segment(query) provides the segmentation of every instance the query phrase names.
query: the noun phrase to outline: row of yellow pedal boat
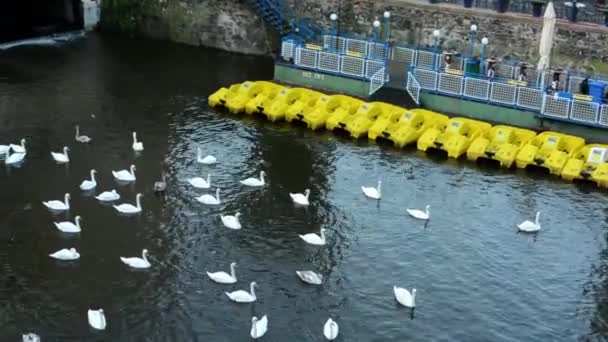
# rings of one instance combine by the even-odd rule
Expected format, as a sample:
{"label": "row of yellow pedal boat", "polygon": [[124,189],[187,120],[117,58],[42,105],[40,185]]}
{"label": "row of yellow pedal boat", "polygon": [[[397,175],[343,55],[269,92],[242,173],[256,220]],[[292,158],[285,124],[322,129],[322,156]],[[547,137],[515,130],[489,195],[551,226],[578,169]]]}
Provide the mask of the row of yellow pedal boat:
{"label": "row of yellow pedal boat", "polygon": [[344,130],[354,138],[384,139],[401,148],[416,143],[418,150],[425,151],[431,149],[444,150],[450,158],[458,158],[465,154],[469,160],[489,159],[497,161],[502,167],[510,168],[514,165],[520,168],[531,166],[546,168],[551,173],[567,180],[582,179],[595,182],[599,186],[608,188],[608,145],[596,144],[586,144],[585,139],[575,136],[549,131],[538,134],[534,131],[503,125],[493,126],[485,122],[459,117],[451,117],[423,109],[407,109],[384,102],[366,102],[346,95],[328,95],[309,89],[296,87],[292,88],[266,81],[246,81],[217,91],[209,96],[208,102],[211,107],[224,107],[232,113],[260,114],[271,121],[301,122],[311,129]]}

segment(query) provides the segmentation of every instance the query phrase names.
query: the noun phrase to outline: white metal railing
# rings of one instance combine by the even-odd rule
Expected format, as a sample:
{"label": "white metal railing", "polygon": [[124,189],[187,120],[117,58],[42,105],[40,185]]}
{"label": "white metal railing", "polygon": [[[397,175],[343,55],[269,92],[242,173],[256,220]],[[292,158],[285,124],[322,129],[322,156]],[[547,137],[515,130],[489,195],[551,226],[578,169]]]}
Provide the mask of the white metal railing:
{"label": "white metal railing", "polygon": [[340,69],[341,73],[352,76],[361,77],[365,76],[365,59],[356,57],[346,56],[342,56],[341,67]]}
{"label": "white metal railing", "polygon": [[326,50],[340,54],[344,54],[345,52],[345,48],[346,42],[345,38],[329,35],[324,35],[323,38],[323,48]]}
{"label": "white metal railing", "polygon": [[598,122],[598,115],[600,107],[598,103],[588,101],[572,100],[571,103],[570,115],[570,119],[586,123],[590,123],[594,124]]}
{"label": "white metal railing", "polygon": [[[528,66],[525,71],[526,75],[526,81],[530,83],[536,83],[540,82],[540,75],[536,68],[536,66]],[[514,69],[513,77],[514,79],[518,79],[520,74],[521,67],[517,65]]]}
{"label": "white metal railing", "polygon": [[570,104],[570,100],[566,98],[563,98],[545,94],[543,98],[543,103],[541,112],[545,115],[565,119],[567,119],[569,115]]}
{"label": "white metal railing", "polygon": [[293,42],[289,41],[284,41],[282,42],[281,51],[281,56],[285,61],[289,61],[294,59],[294,53],[295,45]]}
{"label": "white metal railing", "polygon": [[580,92],[580,86],[581,82],[585,79],[583,77],[575,76],[571,76],[569,79],[567,86],[565,90],[566,91],[571,93],[572,94],[579,94]]}
{"label": "white metal railing", "polygon": [[608,126],[608,104],[603,104],[600,111],[599,121],[598,122],[599,124],[604,126]]}
{"label": "white metal railing", "polygon": [[[511,65],[499,63],[497,63],[495,67],[495,77],[500,77],[509,79],[514,78],[514,67]],[[486,69],[484,70],[487,70],[487,66]]]}
{"label": "white metal railing", "polygon": [[406,67],[408,67],[415,64],[416,58],[417,50],[409,48],[401,47],[393,47],[391,50],[391,60],[400,62],[404,63]]}
{"label": "white metal railing", "polygon": [[318,69],[322,70],[336,73],[340,72],[341,60],[341,56],[337,54],[324,52],[318,52]]}
{"label": "white metal railing", "polygon": [[536,110],[540,111],[542,107],[543,97],[543,92],[539,89],[530,88],[526,87],[518,87],[517,100],[517,106],[528,109]]}
{"label": "white metal railing", "polygon": [[517,87],[513,85],[504,83],[493,82],[491,87],[490,96],[490,100],[499,103],[509,105],[514,105],[516,100]]}
{"label": "white metal railing", "polygon": [[487,80],[467,77],[465,80],[464,91],[464,95],[477,99],[483,100],[487,100],[489,96],[490,86],[490,82]]}
{"label": "white metal railing", "polygon": [[433,69],[437,59],[436,55],[438,54],[432,52],[424,51],[419,50],[417,54],[415,65],[419,68]]}
{"label": "white metal railing", "polygon": [[437,89],[437,72],[433,71],[434,70],[420,69],[416,68],[414,71],[414,76],[418,81],[422,89],[432,90],[433,91]]}
{"label": "white metal railing", "polygon": [[371,60],[371,59],[366,61],[365,76],[366,78],[370,78],[380,69],[385,67],[385,63],[383,61]]}
{"label": "white metal railing", "polygon": [[421,87],[415,76],[410,72],[408,72],[408,76],[407,81],[406,90],[408,93],[412,98],[416,104],[420,104],[419,99],[420,91]]}
{"label": "white metal railing", "polygon": [[296,47],[296,53],[295,64],[299,66],[308,68],[312,68],[316,69],[318,60],[318,51],[304,48],[300,47]]}
{"label": "white metal railing", "polygon": [[[464,60],[465,59],[460,56],[454,55],[452,54],[450,66],[450,69],[463,70],[464,70]],[[436,54],[435,63],[435,67],[438,69],[442,69],[444,66],[445,59],[446,55],[446,53],[442,53],[440,54]]]}
{"label": "white metal railing", "polygon": [[439,73],[439,80],[437,88],[438,91],[454,95],[461,95],[463,91],[463,76],[447,73]]}
{"label": "white metal railing", "polygon": [[368,53],[367,48],[368,46],[367,41],[362,40],[350,39],[346,39],[345,52],[347,54],[352,53],[357,54],[361,57],[365,57]]}
{"label": "white metal railing", "polygon": [[374,73],[370,79],[370,83],[369,94],[370,96],[380,89],[384,85],[385,81],[385,67],[381,67],[375,74]]}
{"label": "white metal railing", "polygon": [[388,58],[388,52],[389,54],[388,46],[385,44],[374,42],[368,42],[368,47],[367,49],[369,58],[380,60],[383,60]]}

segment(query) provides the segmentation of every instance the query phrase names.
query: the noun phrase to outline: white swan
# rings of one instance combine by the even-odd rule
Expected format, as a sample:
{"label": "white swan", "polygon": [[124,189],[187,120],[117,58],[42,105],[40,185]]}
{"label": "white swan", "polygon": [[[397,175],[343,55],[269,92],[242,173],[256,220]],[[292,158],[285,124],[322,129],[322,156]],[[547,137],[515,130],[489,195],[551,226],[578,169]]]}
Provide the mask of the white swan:
{"label": "white swan", "polygon": [[96,187],[97,183],[94,176],[96,172],[96,170],[92,169],[90,172],[91,179],[89,180],[85,180],[80,184],[80,188],[81,190],[86,191],[94,189]]}
{"label": "white swan", "polygon": [[425,211],[424,211],[417,209],[407,209],[405,210],[409,213],[408,214],[417,219],[424,220],[428,220],[430,219],[430,215],[429,208],[430,210],[430,205],[425,206]]}
{"label": "white swan", "polygon": [[122,213],[129,214],[133,214],[138,213],[142,211],[141,202],[142,193],[138,193],[136,196],[136,206],[132,206],[134,205],[128,203],[124,203],[119,205],[114,205],[114,208],[118,211]]}
{"label": "white swan", "polygon": [[106,327],[106,320],[105,315],[103,309],[95,310],[88,309],[88,321],[91,327],[98,330],[104,330]]}
{"label": "white swan", "polygon": [[519,232],[520,231],[530,233],[537,232],[541,229],[541,225],[539,222],[540,211],[539,210],[536,214],[535,222],[530,222],[532,221],[527,220],[518,225]]}
{"label": "white swan", "polygon": [[69,158],[68,153],[69,149],[66,145],[63,149],[63,153],[53,152],[51,152],[51,154],[54,160],[59,163],[67,163],[69,162]]}
{"label": "white swan", "polygon": [[9,150],[9,145],[0,145],[0,155],[3,155],[8,154]]}
{"label": "white swan", "polygon": [[339,327],[337,323],[330,318],[326,321],[326,322],[324,326],[323,332],[326,339],[331,341],[337,338],[339,331]]}
{"label": "white swan", "polygon": [[240,183],[247,186],[257,187],[265,185],[265,182],[264,177],[265,173],[264,171],[260,171],[260,178],[258,179],[253,177],[245,179],[246,180],[241,180]]}
{"label": "white swan", "polygon": [[[9,154],[5,160],[5,164],[9,165],[11,164],[15,164],[19,163],[25,159],[26,153],[11,153],[13,154]],[[12,149],[9,149],[9,152],[6,153],[9,153],[10,151]]]}
{"label": "white swan", "polygon": [[138,142],[137,140],[137,136],[136,132],[134,132],[132,133],[133,139],[132,149],[135,151],[143,151],[144,149],[143,142]]}
{"label": "white swan", "polygon": [[415,307],[415,305],[416,289],[414,288],[411,293],[406,289],[395,286],[394,287],[394,294],[397,301],[402,305],[406,307],[413,308]]}
{"label": "white swan", "polygon": [[217,205],[221,204],[220,197],[220,188],[217,188],[215,198],[214,196],[209,194],[205,194],[197,198],[197,200],[201,203],[208,205]]}
{"label": "white swan", "polygon": [[326,242],[324,233],[326,229],[322,228],[320,231],[320,236],[316,234],[312,233],[307,234],[303,235],[299,235],[301,239],[302,239],[309,244],[314,245],[325,245]]}
{"label": "white swan", "polygon": [[167,186],[167,184],[165,178],[165,173],[163,172],[161,172],[161,181],[156,181],[154,184],[153,188],[155,192],[163,192],[166,190]]}
{"label": "white swan", "polygon": [[80,258],[80,254],[77,252],[75,248],[71,248],[69,249],[62,249],[52,254],[49,254],[50,257],[60,260],[76,260]]}
{"label": "white swan", "polygon": [[134,172],[136,170],[135,165],[131,165],[130,167],[130,171],[128,170],[112,171],[113,176],[118,180],[120,181],[127,182],[131,182],[136,180],[136,178]]}
{"label": "white swan", "polygon": [[12,144],[9,145],[9,148],[13,150],[14,152],[19,153],[26,153],[25,142],[26,144],[26,139],[24,138],[20,140],[20,145]]}
{"label": "white swan", "polygon": [[224,216],[220,215],[221,220],[225,227],[236,230],[241,229],[242,227],[239,220],[240,212],[237,212],[234,216],[230,215],[228,215]]}
{"label": "white swan", "polygon": [[217,159],[213,156],[212,155],[208,155],[203,158],[202,155],[202,150],[199,146],[199,148],[197,148],[197,159],[198,163],[206,164],[209,165],[217,163]]}
{"label": "white swan", "polygon": [[149,268],[151,265],[147,258],[148,253],[148,249],[143,249],[142,252],[142,258],[134,257],[130,257],[128,258],[124,257],[120,257],[121,261],[125,264],[133,268]]}
{"label": "white swan", "polygon": [[323,278],[324,277],[320,274],[316,273],[312,271],[306,270],[308,271],[296,271],[296,273],[301,280],[306,283],[314,285],[318,285],[322,284]]}
{"label": "white swan", "polygon": [[225,284],[232,284],[237,282],[235,271],[236,262],[232,262],[230,265],[230,269],[231,273],[230,274],[223,272],[224,271],[211,273],[207,271],[207,274],[209,278],[218,283]]}
{"label": "white swan", "polygon": [[75,128],[75,139],[77,142],[84,143],[88,143],[92,141],[93,140],[89,137],[85,135],[80,135],[79,130],[79,125],[76,125]]}
{"label": "white swan", "polygon": [[251,282],[250,287],[250,293],[246,291],[242,290],[240,290],[232,292],[225,292],[226,294],[232,301],[240,303],[249,303],[253,302],[257,299],[254,288],[258,285],[257,284],[256,282]]}
{"label": "white swan", "polygon": [[41,340],[39,336],[37,334],[33,333],[29,332],[31,333],[23,334],[22,335],[22,342],[40,342]]}
{"label": "white swan", "polygon": [[69,200],[71,197],[69,193],[64,194],[64,202],[57,200],[53,200],[46,202],[41,202],[48,208],[54,210],[61,211],[68,210],[70,209]]}
{"label": "white swan", "polygon": [[378,200],[381,199],[381,186],[382,182],[379,180],[377,184],[377,188],[373,187],[367,187],[361,186],[361,188],[363,192],[367,197]]}
{"label": "white swan", "polygon": [[260,338],[267,332],[268,320],[266,315],[265,315],[260,319],[259,319],[255,316],[252,317],[252,326],[250,334],[253,339],[257,339]]}
{"label": "white swan", "polygon": [[75,224],[69,221],[59,222],[54,222],[54,223],[58,230],[59,230],[65,233],[77,233],[81,232],[81,228],[80,223],[81,217],[76,215],[75,220]]}
{"label": "white swan", "polygon": [[195,177],[188,180],[189,183],[193,186],[197,188],[205,189],[210,188],[210,174],[208,174],[206,180],[201,177]]}
{"label": "white swan", "polygon": [[118,194],[116,190],[112,189],[114,190],[103,192],[97,196],[94,197],[100,201],[114,201],[120,199],[120,195]]}
{"label": "white swan", "polygon": [[290,196],[292,200],[295,204],[302,205],[306,206],[310,204],[308,198],[310,194],[310,190],[306,189],[304,193],[305,194],[299,193],[289,193]]}

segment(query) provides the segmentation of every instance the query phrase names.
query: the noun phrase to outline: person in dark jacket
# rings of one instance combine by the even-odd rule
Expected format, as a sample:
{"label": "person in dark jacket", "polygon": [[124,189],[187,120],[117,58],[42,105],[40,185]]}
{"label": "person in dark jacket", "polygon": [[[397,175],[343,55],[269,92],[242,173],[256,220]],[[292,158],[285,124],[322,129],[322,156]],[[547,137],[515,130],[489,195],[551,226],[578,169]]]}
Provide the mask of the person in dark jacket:
{"label": "person in dark jacket", "polygon": [[587,95],[589,94],[589,83],[588,85],[589,78],[587,77],[580,83],[579,90],[580,94]]}

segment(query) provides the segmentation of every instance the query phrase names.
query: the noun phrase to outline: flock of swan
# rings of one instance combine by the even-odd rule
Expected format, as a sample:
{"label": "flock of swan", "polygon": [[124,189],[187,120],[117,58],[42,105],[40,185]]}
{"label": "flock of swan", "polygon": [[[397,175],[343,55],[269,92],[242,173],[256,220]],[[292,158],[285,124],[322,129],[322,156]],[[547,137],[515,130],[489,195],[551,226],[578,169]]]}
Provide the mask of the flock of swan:
{"label": "flock of swan", "polygon": [[[5,164],[16,164],[24,160],[27,153],[26,140],[22,139],[20,144],[0,145],[0,155],[5,154]],[[416,289],[409,290],[395,285],[393,291],[396,301],[403,306],[413,310],[416,306]],[[255,289],[258,283],[251,281],[249,291],[241,290],[225,293],[230,300],[237,303],[251,303],[257,300]],[[230,265],[230,273],[222,271],[214,272],[207,272],[207,276],[213,281],[219,284],[237,284],[236,268],[237,264],[233,261]],[[260,318],[252,316],[250,336],[255,339],[262,337],[268,331],[268,317],[265,315]],[[143,248],[141,257],[120,257],[121,262],[130,267],[140,269],[151,268],[151,264],[147,258],[148,250]],[[103,331],[107,325],[103,308],[97,310],[89,309],[87,314],[90,327]],[[70,209],[70,193],[65,193],[63,201],[59,200],[42,201],[43,205],[53,212],[64,212]],[[82,218],[76,215],[74,221],[54,222],[55,227],[60,231],[68,234],[81,232],[80,222]],[[297,270],[296,274],[305,284],[318,285],[323,284],[323,276],[311,270]],[[142,211],[141,201],[142,193],[137,193],[135,205],[124,203],[113,206],[116,211],[125,214],[136,214]],[[75,248],[65,248],[48,255],[52,258],[65,261],[79,260],[80,255]],[[311,233],[298,236],[306,243],[315,246],[322,246],[326,244],[325,229],[321,229],[319,234]],[[131,165],[128,170],[112,171],[114,178],[121,183],[136,182],[135,165]],[[339,324],[329,317],[323,328],[323,334],[327,340],[335,340],[339,332]],[[382,182],[378,181],[377,186],[361,186],[361,190],[366,197],[376,200],[382,199]],[[220,215],[221,222],[226,228],[237,230],[242,228],[239,218],[240,212],[233,215]],[[525,221],[517,226],[520,232],[537,233],[541,227],[539,220],[540,212],[537,211],[535,221]],[[310,189],[305,189],[304,193],[288,193],[295,206],[309,206]],[[430,205],[426,205],[425,210],[407,208],[406,212],[413,218],[426,221],[430,220]],[[206,178],[196,177],[187,180],[190,185],[199,189],[211,189],[211,177],[209,173]],[[95,197],[100,202],[114,202],[120,199],[120,195],[115,189],[98,193]],[[196,198],[200,203],[207,205],[217,205],[221,204],[219,187],[214,195],[206,194]],[[243,185],[253,187],[262,187],[266,184],[264,171],[260,171],[259,178],[252,177],[239,181]],[[96,170],[92,169],[90,173],[90,179],[85,179],[78,187],[83,191],[94,191],[98,185],[95,178]],[[52,158],[58,163],[66,163],[70,161],[68,154],[69,149],[66,145],[61,152],[51,152]],[[202,149],[197,149],[197,163],[211,165],[217,163],[217,159],[212,155],[202,156]],[[154,183],[154,192],[164,192],[167,187],[164,172],[161,180]],[[133,132],[132,149],[137,152],[144,151],[143,142],[137,140],[137,133]],[[85,135],[80,135],[79,126],[76,127],[75,141],[87,144],[93,140]],[[33,333],[23,334],[23,341],[39,341],[39,337]]]}

